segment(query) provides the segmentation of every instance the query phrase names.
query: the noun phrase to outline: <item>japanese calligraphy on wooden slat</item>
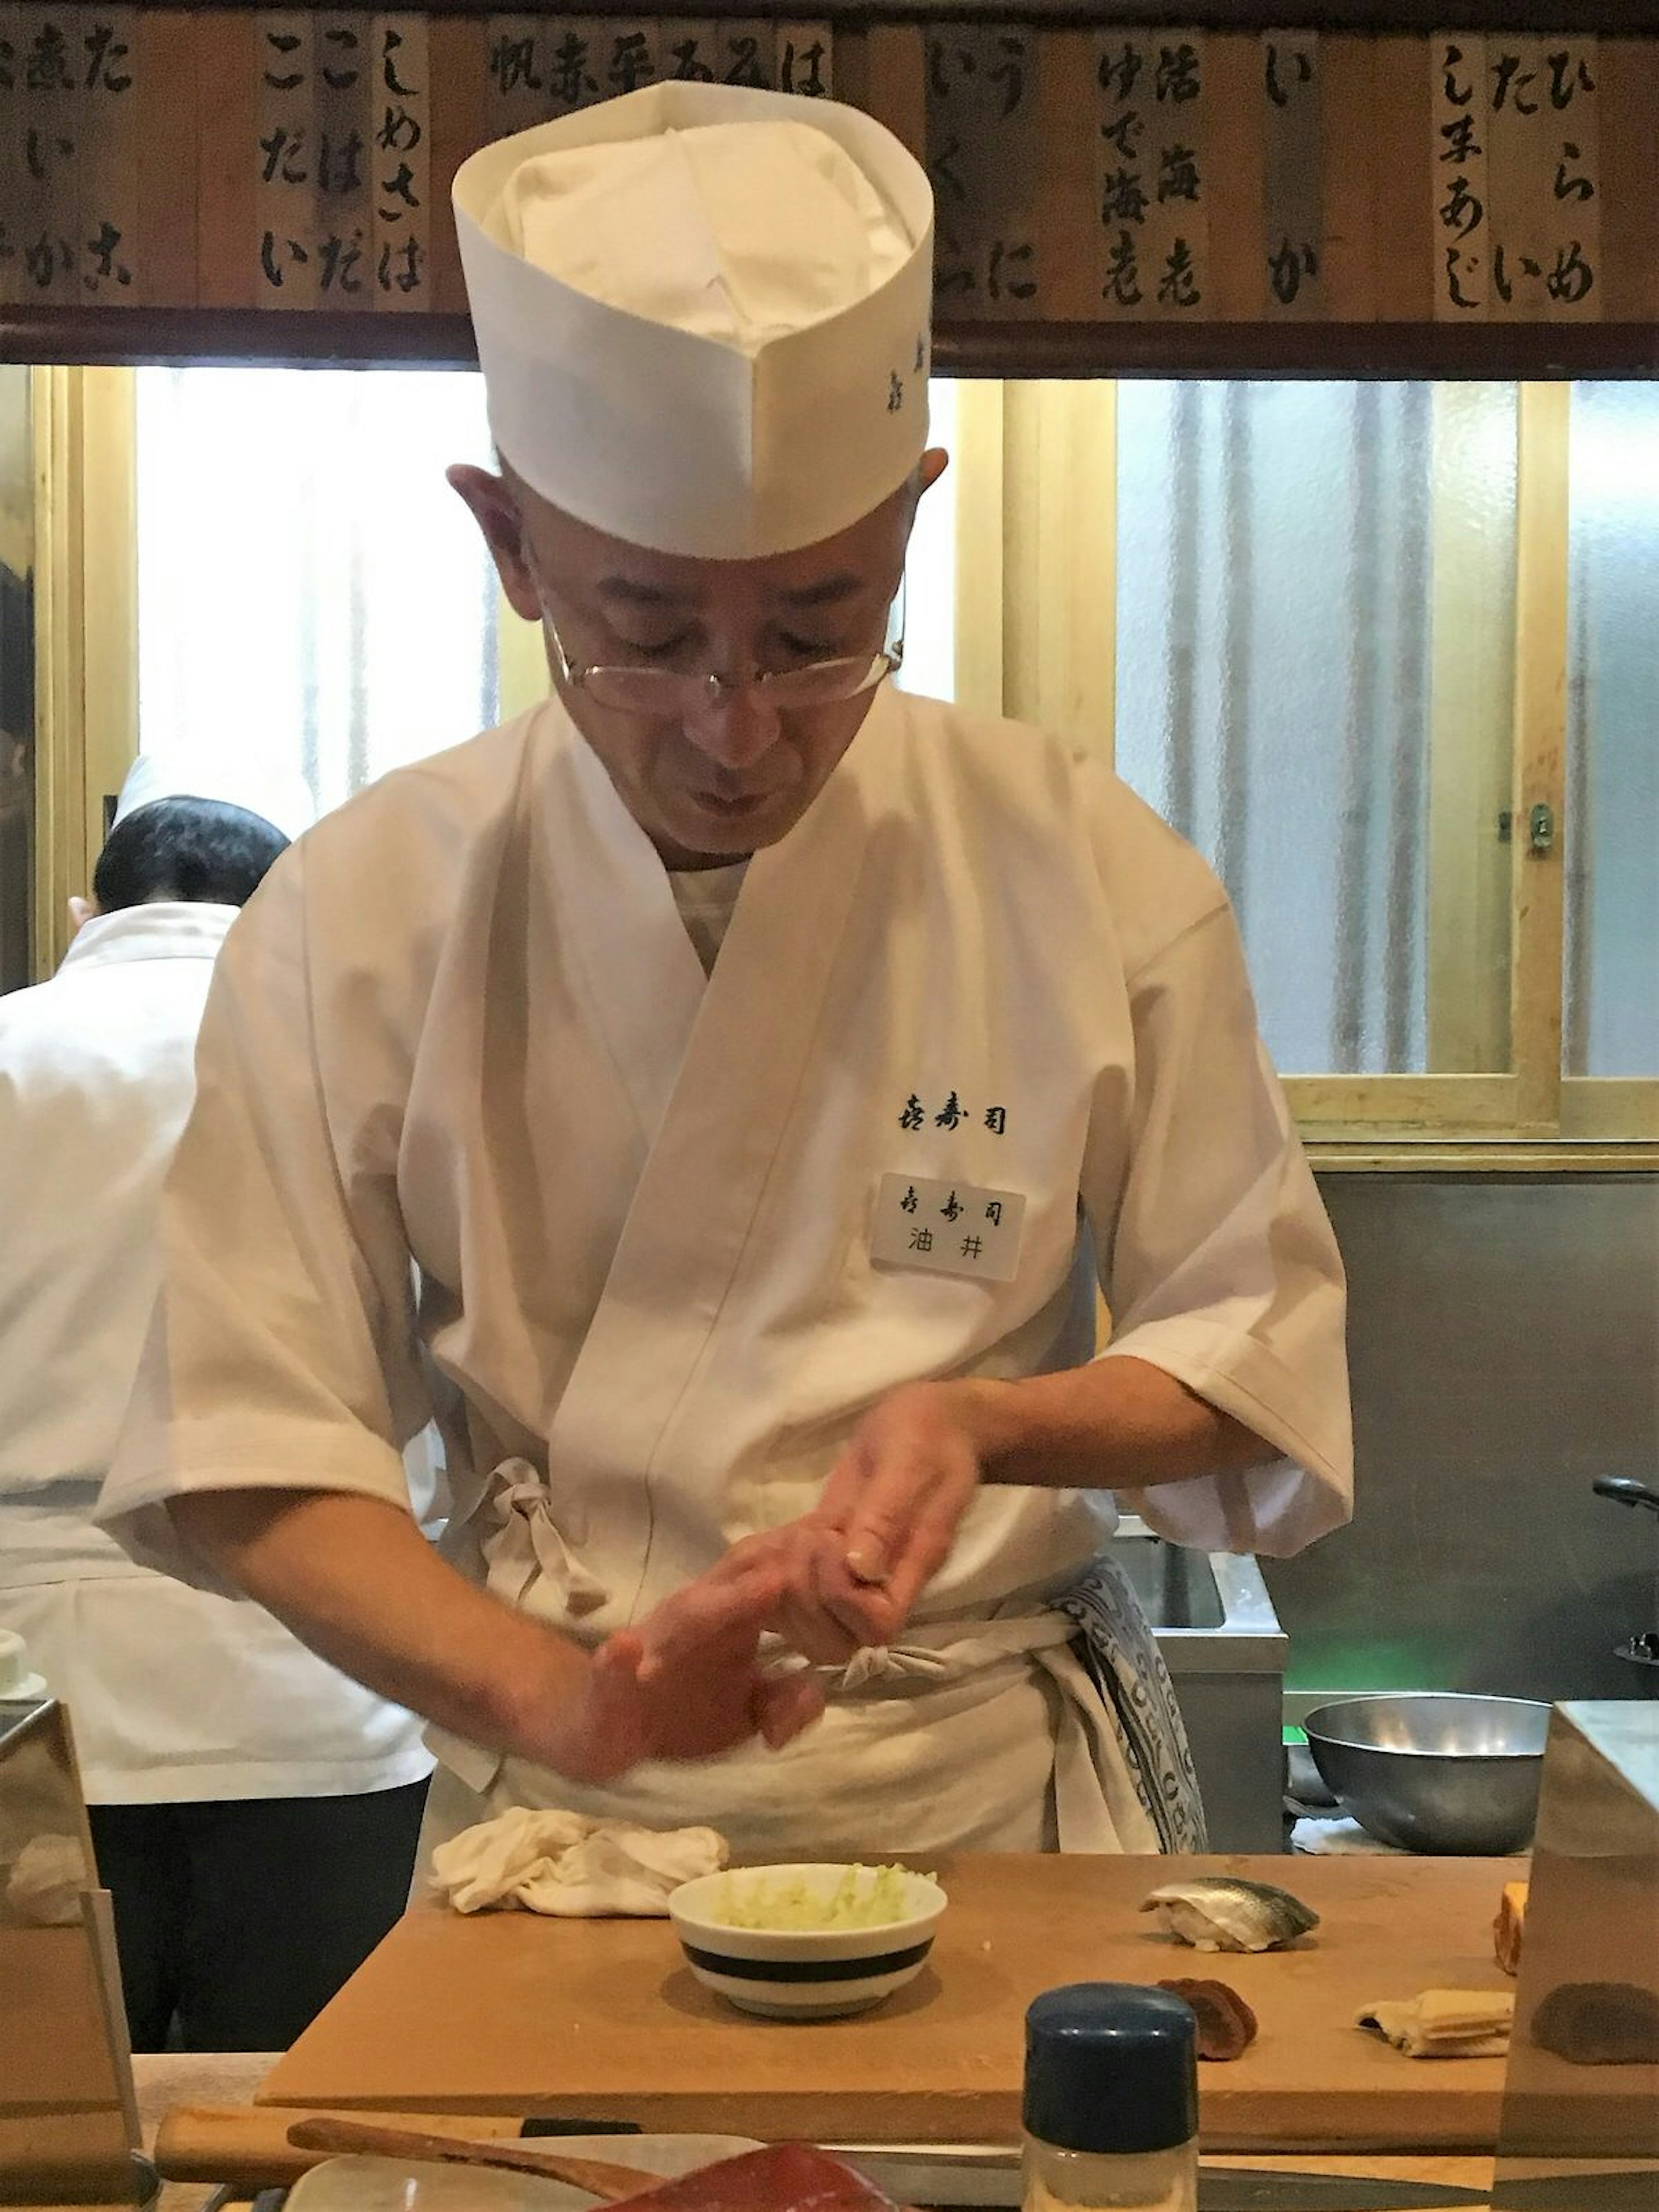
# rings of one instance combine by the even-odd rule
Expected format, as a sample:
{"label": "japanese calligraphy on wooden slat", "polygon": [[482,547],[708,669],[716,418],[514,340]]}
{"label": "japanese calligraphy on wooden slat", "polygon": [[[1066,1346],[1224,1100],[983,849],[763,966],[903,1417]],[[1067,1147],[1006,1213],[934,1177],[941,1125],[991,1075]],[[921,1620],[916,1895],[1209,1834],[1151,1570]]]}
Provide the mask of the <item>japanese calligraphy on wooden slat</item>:
{"label": "japanese calligraphy on wooden slat", "polygon": [[779,23],[775,37],[775,82],[777,90],[805,97],[834,97],[836,94],[833,52],[833,34],[829,23],[805,21]]}
{"label": "japanese calligraphy on wooden slat", "polygon": [[1267,289],[1263,312],[1313,319],[1323,315],[1322,101],[1320,41],[1314,33],[1271,30],[1261,38],[1264,155],[1263,244]]}
{"label": "japanese calligraphy on wooden slat", "polygon": [[309,96],[310,134],[307,164],[311,176],[311,270],[318,297],[334,306],[366,307],[373,303],[370,289],[374,223],[374,191],[380,168],[375,21],[368,13],[341,13],[317,18]]}
{"label": "japanese calligraphy on wooden slat", "polygon": [[1434,157],[1430,182],[1437,258],[1435,306],[1436,319],[1484,319],[1489,312],[1493,236],[1486,146],[1488,137],[1483,39],[1446,35],[1433,42],[1429,58],[1433,116]]}
{"label": "japanese calligraphy on wooden slat", "polygon": [[[316,219],[316,200],[325,195],[331,149],[314,141],[311,108],[315,64],[312,16],[303,12],[260,14],[256,27],[261,65],[256,116],[256,144],[247,151],[258,170],[253,204],[263,284],[258,296],[263,306],[313,306],[320,295],[319,274],[322,240]],[[359,278],[351,295],[342,289],[340,297],[355,304],[362,287]]]}
{"label": "japanese calligraphy on wooden slat", "polygon": [[[373,21],[378,77],[374,85],[374,277],[376,307],[398,311],[419,311],[429,303],[429,237],[432,218],[429,151],[431,135],[430,94],[426,18],[417,15],[377,15]],[[439,209],[440,221],[450,220],[447,204]]]}
{"label": "japanese calligraphy on wooden slat", "polygon": [[1034,34],[1012,26],[945,25],[928,35],[927,56],[927,164],[936,197],[936,297],[957,313],[992,319],[1042,313],[1042,258],[1038,243],[1038,201],[1042,162]]}
{"label": "japanese calligraphy on wooden slat", "polygon": [[1431,210],[1439,246],[1435,313],[1439,320],[1489,319],[1530,321],[1599,318],[1600,222],[1598,52],[1594,39],[1548,40],[1444,33],[1433,40],[1429,56],[1436,149]]}
{"label": "japanese calligraphy on wooden slat", "polygon": [[827,98],[833,94],[833,34],[827,22],[673,19],[660,21],[504,14],[487,18],[486,48],[490,136],[505,134],[665,80],[721,82]]}
{"label": "japanese calligraphy on wooden slat", "polygon": [[812,16],[629,18],[505,11],[465,17],[295,6],[253,12],[0,0],[0,307],[58,308],[258,307],[410,314],[465,306],[447,199],[454,168],[483,143],[643,86],[678,79],[854,98],[896,127],[928,166],[937,197],[939,319],[951,322],[1589,322],[1659,317],[1659,40],[1443,31],[1431,37],[1204,31],[1175,26],[1055,28],[1007,19],[860,25]]}
{"label": "japanese calligraphy on wooden slat", "polygon": [[1100,34],[1096,38],[1095,81],[1097,94],[1096,195],[1100,222],[1100,312],[1105,319],[1181,319],[1203,316],[1207,281],[1210,185],[1206,136],[1206,36],[1197,31]]}
{"label": "japanese calligraphy on wooden slat", "polygon": [[0,299],[61,306],[129,305],[133,298],[138,180],[134,13],[130,9],[48,8],[9,5],[0,9],[0,117],[3,117],[4,144],[0,149]]}
{"label": "japanese calligraphy on wooden slat", "polygon": [[130,305],[134,281],[131,241],[138,234],[137,104],[132,58],[137,36],[137,15],[131,8],[79,11],[78,78],[72,96],[78,112],[74,125],[77,222],[73,235],[81,297],[86,304]]}

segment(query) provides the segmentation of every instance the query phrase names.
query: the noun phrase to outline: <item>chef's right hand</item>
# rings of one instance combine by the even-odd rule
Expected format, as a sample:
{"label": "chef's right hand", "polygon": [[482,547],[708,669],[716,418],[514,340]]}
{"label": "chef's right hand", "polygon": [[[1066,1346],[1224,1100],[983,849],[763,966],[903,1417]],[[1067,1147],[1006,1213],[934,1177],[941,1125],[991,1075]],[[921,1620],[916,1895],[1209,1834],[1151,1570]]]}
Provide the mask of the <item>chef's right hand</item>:
{"label": "chef's right hand", "polygon": [[769,1556],[739,1547],[708,1572],[672,1595],[635,1627],[614,1633],[590,1656],[583,1680],[559,1721],[545,1755],[549,1763],[574,1779],[599,1784],[616,1779],[645,1759],[699,1760],[716,1757],[757,1737],[778,1749],[820,1717],[825,1703],[821,1687],[801,1670],[781,1671],[761,1662],[759,1640],[777,1611],[781,1578]]}

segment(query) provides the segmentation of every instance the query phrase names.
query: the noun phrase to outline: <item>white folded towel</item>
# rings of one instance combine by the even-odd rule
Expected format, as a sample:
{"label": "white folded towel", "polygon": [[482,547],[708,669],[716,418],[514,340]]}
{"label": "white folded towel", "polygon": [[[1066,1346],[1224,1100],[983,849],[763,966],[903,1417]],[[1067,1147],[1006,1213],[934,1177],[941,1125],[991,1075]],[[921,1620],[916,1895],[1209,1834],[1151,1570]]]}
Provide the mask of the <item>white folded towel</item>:
{"label": "white folded towel", "polygon": [[459,1912],[470,1913],[494,1908],[520,1909],[557,1917],[666,1917],[666,1897],[680,1884],[726,1866],[726,1840],[712,1828],[693,1826],[665,1832],[618,1820],[595,1821],[568,1812],[516,1808],[458,1834],[433,1850],[430,1870],[432,1892]]}

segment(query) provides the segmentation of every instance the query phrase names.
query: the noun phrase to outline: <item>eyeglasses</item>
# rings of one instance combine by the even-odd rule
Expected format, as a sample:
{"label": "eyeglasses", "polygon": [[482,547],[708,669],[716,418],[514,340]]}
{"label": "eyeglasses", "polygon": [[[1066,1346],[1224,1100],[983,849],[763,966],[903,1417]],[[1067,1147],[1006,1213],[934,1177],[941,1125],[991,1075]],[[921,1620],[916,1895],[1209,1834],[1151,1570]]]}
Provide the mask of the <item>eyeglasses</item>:
{"label": "eyeglasses", "polygon": [[845,702],[874,688],[902,665],[904,648],[904,590],[902,580],[889,609],[884,647],[874,654],[829,658],[734,680],[710,672],[687,672],[635,664],[588,664],[573,660],[563,644],[538,582],[544,630],[563,684],[583,691],[600,706],[649,718],[669,720],[721,708],[743,693],[753,693],[777,710],[800,709]]}

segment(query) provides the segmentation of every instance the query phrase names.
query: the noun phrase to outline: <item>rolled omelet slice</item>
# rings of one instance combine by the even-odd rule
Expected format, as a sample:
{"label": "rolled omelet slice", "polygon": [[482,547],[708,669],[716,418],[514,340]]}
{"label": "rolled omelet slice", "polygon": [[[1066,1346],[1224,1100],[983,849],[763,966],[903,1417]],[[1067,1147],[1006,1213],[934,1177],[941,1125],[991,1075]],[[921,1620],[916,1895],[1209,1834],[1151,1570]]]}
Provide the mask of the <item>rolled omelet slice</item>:
{"label": "rolled omelet slice", "polygon": [[1512,1881],[1503,1885],[1498,1911],[1493,1923],[1494,1953],[1497,1964],[1503,1971],[1513,1976],[1517,1972],[1522,1942],[1528,1887],[1526,1881]]}
{"label": "rolled omelet slice", "polygon": [[1508,2051],[1516,2000],[1510,1992],[1429,1990],[1409,2000],[1378,2001],[1364,2007],[1356,2017],[1356,2025],[1376,2033],[1408,2056],[1419,2058],[1503,2056]]}

